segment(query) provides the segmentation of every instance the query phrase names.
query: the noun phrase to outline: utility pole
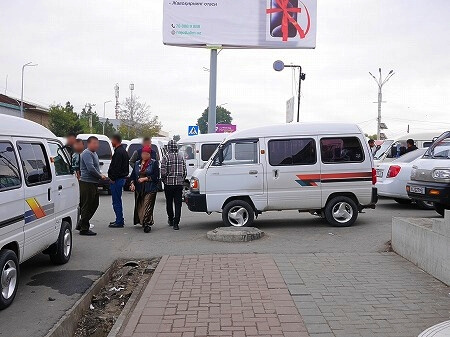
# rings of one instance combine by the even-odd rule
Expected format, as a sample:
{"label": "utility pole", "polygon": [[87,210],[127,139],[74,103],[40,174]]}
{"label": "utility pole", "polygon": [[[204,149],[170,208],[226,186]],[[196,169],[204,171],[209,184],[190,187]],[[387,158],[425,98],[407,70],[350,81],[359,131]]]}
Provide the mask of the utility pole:
{"label": "utility pole", "polygon": [[379,68],[379,79],[377,79],[370,71],[369,73],[378,85],[378,107],[377,128],[377,139],[380,140],[381,128],[381,106],[383,101],[382,100],[382,88],[391,77],[395,74],[393,70],[390,71],[387,76],[383,79],[382,76],[381,68]]}
{"label": "utility pole", "polygon": [[105,131],[106,117],[105,112],[106,104],[111,102],[113,101],[109,100],[104,102],[103,117],[104,121],[103,119],[103,135],[105,135]]}
{"label": "utility pole", "polygon": [[306,78],[306,74],[302,72],[302,66],[298,65],[285,65],[283,61],[278,60],[274,62],[273,67],[275,71],[281,71],[286,67],[295,68],[299,69],[299,76],[298,95],[297,116],[297,122],[301,121],[300,120],[300,112],[301,92],[301,84]]}
{"label": "utility pole", "polygon": [[21,118],[24,118],[23,104],[23,100],[24,84],[24,71],[27,66],[37,66],[37,64],[32,64],[32,62],[28,62],[22,66],[22,73],[21,90],[21,99],[20,110],[20,114]]}
{"label": "utility pole", "polygon": [[209,90],[209,98],[208,121],[208,133],[216,133],[216,119],[217,87],[217,63],[218,49],[211,49],[209,74],[210,72]]}

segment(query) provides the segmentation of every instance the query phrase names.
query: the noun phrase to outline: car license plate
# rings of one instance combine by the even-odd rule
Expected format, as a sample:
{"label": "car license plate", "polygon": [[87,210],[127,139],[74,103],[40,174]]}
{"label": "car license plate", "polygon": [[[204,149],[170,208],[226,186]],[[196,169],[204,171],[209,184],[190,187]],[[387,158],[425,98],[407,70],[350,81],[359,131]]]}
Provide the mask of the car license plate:
{"label": "car license plate", "polygon": [[425,187],[414,186],[410,186],[410,191],[411,193],[420,194],[425,194]]}
{"label": "car license plate", "polygon": [[376,172],[377,177],[382,178],[383,176],[383,170],[381,169],[377,169]]}

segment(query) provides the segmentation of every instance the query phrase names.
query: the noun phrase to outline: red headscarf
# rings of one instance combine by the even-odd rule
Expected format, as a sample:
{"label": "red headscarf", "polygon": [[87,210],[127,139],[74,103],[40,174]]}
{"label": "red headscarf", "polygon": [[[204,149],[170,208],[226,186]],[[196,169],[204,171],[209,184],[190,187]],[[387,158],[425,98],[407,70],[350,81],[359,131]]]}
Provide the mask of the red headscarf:
{"label": "red headscarf", "polygon": [[[149,165],[151,161],[151,158],[145,162],[141,167],[140,171],[141,173],[145,172]],[[146,153],[151,154],[151,147],[149,146],[144,146],[142,149],[142,153]]]}

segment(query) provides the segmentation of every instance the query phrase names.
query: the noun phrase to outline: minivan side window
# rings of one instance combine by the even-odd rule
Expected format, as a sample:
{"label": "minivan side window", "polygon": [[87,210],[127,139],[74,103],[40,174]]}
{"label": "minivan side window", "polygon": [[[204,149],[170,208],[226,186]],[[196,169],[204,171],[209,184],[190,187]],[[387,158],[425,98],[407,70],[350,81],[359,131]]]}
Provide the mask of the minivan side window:
{"label": "minivan side window", "polygon": [[62,147],[55,143],[48,143],[51,157],[53,158],[53,160],[55,167],[55,171],[57,176],[64,175],[71,175],[71,165],[68,163],[67,158]]}
{"label": "minivan side window", "polygon": [[209,159],[215,151],[220,144],[218,143],[214,143],[216,144],[203,144],[201,147],[201,160],[204,161],[208,161]]}
{"label": "minivan side window", "polygon": [[21,184],[21,179],[18,162],[14,150],[13,145],[9,142],[0,142],[0,192],[20,187],[22,183]]}
{"label": "minivan side window", "polygon": [[51,172],[47,154],[44,147],[42,143],[31,143],[19,142],[17,144],[20,155],[26,183],[29,186],[37,185],[47,183],[51,181]]}
{"label": "minivan side window", "polygon": [[258,163],[258,146],[257,141],[250,140],[248,141],[243,141],[229,142],[224,145],[221,151],[223,155],[222,161],[220,161],[220,150],[216,155],[213,162],[213,166],[222,166],[234,165],[251,164]]}
{"label": "minivan side window", "polygon": [[326,164],[364,162],[364,152],[360,141],[358,137],[334,137],[332,138],[322,138],[320,142],[321,148],[321,152],[322,162]]}
{"label": "minivan side window", "polygon": [[292,139],[274,140],[270,140],[268,144],[269,150],[269,164],[273,166],[308,165],[313,165],[317,162],[316,149],[316,143],[314,139],[310,138],[306,138],[304,139]]}

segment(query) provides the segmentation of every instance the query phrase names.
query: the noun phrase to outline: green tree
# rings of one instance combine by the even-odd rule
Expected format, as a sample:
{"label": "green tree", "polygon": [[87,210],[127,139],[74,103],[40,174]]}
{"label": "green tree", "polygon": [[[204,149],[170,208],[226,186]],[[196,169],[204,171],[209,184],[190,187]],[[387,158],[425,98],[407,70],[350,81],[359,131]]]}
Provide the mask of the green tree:
{"label": "green tree", "polygon": [[377,134],[371,135],[370,135],[366,133],[365,132],[365,136],[370,139],[377,140]]}
{"label": "green tree", "polygon": [[102,134],[103,130],[103,125],[100,120],[98,115],[95,110],[94,112],[92,109],[92,105],[88,104],[82,109],[80,116],[80,121],[83,127],[85,133],[87,133]]}
{"label": "green tree", "polygon": [[134,97],[132,98],[127,98],[122,105],[123,108],[120,113],[121,125],[118,130],[122,137],[129,139],[148,136],[149,137],[157,136],[162,127],[160,122],[158,116],[153,116],[150,111],[150,107],[144,102],[140,102],[138,97]]}
{"label": "green tree", "polygon": [[68,133],[72,133],[78,134],[84,131],[83,127],[78,115],[74,111],[73,104],[72,106],[70,102],[66,102],[65,106],[59,104],[51,106],[49,112],[49,127],[52,132],[56,135],[62,137],[66,136]]}
{"label": "green tree", "polygon": [[108,120],[110,119],[106,119],[105,124],[104,131],[105,129],[105,135],[109,137],[109,138],[113,136],[117,131],[114,127],[112,123]]}
{"label": "green tree", "polygon": [[[221,106],[217,106],[216,109],[216,123],[219,124],[231,124],[233,119],[231,116],[231,112],[225,108]],[[208,132],[208,116],[209,108],[206,108],[202,114],[202,116],[197,120],[197,124],[199,127],[200,133],[204,134]]]}

